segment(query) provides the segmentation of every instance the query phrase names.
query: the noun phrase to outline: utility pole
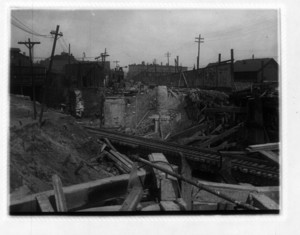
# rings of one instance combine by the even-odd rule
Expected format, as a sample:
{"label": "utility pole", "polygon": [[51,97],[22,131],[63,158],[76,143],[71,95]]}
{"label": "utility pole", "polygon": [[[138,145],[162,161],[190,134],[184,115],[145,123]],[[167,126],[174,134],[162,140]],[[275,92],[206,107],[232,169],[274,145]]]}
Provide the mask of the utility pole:
{"label": "utility pole", "polygon": [[106,57],[110,56],[108,55],[105,47],[105,52],[100,54],[102,61],[104,67],[105,63]]}
{"label": "utility pole", "polygon": [[35,87],[35,80],[33,72],[33,55],[32,51],[35,44],[40,44],[40,42],[32,42],[31,43],[30,38],[28,38],[28,42],[18,42],[18,44],[23,44],[29,49],[30,65],[31,69],[31,73],[32,79],[31,77],[32,90],[33,106],[33,110],[34,114],[33,116],[34,120],[35,120],[37,116],[36,105]]}
{"label": "utility pole", "polygon": [[204,38],[201,38],[201,34],[200,33],[198,39],[196,36],[195,40],[196,39],[195,43],[196,41],[198,44],[198,50],[197,65],[197,69],[199,69],[200,63],[200,43],[204,43]]}
{"label": "utility pole", "polygon": [[98,60],[100,57],[103,65],[104,68],[106,58],[105,60],[105,58],[109,56],[107,53],[106,49],[105,47],[105,52],[100,54],[100,56],[94,58],[98,61]]}
{"label": "utility pole", "polygon": [[69,48],[68,53],[69,56],[68,57],[68,64],[70,64],[70,55],[71,57],[70,50],[70,44],[69,42],[69,46],[68,50]]}
{"label": "utility pole", "polygon": [[47,85],[48,78],[50,74],[52,68],[53,60],[56,44],[59,35],[61,37],[64,35],[60,32],[59,34],[59,25],[57,25],[56,30],[56,31],[53,30],[49,33],[53,35],[54,35],[54,39],[53,44],[51,55],[48,69],[46,75],[45,82],[44,80],[43,95],[40,114],[39,121],[41,127],[42,124],[43,114],[46,97]]}
{"label": "utility pole", "polygon": [[164,55],[167,57],[168,63],[167,65],[169,66],[169,58],[171,55],[172,54],[168,52]]}

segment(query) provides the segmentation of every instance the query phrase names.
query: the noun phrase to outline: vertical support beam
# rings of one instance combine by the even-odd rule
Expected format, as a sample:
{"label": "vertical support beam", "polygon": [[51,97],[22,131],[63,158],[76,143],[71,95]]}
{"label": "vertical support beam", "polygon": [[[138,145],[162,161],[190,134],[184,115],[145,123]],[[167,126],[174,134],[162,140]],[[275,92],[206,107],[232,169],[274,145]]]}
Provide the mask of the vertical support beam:
{"label": "vertical support beam", "polygon": [[[29,50],[30,67],[31,69],[31,78],[32,92],[33,106],[34,120],[35,120],[37,115],[36,106],[35,86],[35,80],[33,72],[33,58],[32,51],[35,44],[40,44],[40,42],[32,42],[31,43],[30,38],[28,38],[28,42],[18,42],[18,44],[24,44]],[[22,84],[21,91],[23,95],[23,75],[22,77]]]}
{"label": "vertical support beam", "polygon": [[260,81],[256,81],[262,83],[264,79],[264,62],[262,59],[261,64],[261,76]]}
{"label": "vertical support beam", "polygon": [[70,55],[71,57],[70,50],[70,44],[69,42],[68,55],[68,63],[70,66]]}
{"label": "vertical support beam", "polygon": [[220,65],[221,61],[221,53],[219,53],[218,56],[218,62]]}
{"label": "vertical support beam", "polygon": [[65,196],[63,192],[62,183],[58,175],[53,175],[52,178],[52,183],[53,183],[55,199],[56,203],[57,211],[60,212],[67,212],[67,208]]}
{"label": "vertical support beam", "polygon": [[[192,210],[192,185],[186,182],[182,181],[181,190],[181,196],[187,206],[187,210]],[[192,173],[191,168],[185,157],[184,158],[183,154],[179,154],[181,155],[181,175],[189,179],[192,179]]]}
{"label": "vertical support beam", "polygon": [[231,49],[231,86],[233,89],[234,85],[234,51],[235,50]]}
{"label": "vertical support beam", "polygon": [[35,121],[37,114],[36,107],[36,103],[35,86],[35,80],[33,72],[33,65],[32,50],[33,46],[31,45],[30,38],[28,38],[29,49],[30,65],[31,73],[32,79],[31,77],[32,87],[33,104],[34,119]]}

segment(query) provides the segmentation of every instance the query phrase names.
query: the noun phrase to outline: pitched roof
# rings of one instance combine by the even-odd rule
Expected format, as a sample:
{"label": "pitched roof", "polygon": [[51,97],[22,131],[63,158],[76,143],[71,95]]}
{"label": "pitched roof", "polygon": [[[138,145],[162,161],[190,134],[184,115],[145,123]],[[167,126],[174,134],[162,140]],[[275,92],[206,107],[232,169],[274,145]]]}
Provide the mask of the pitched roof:
{"label": "pitched roof", "polygon": [[234,72],[251,72],[259,71],[262,67],[262,61],[264,65],[264,66],[268,63],[272,61],[277,62],[272,58],[261,58],[259,59],[253,59],[239,60],[234,63]]}

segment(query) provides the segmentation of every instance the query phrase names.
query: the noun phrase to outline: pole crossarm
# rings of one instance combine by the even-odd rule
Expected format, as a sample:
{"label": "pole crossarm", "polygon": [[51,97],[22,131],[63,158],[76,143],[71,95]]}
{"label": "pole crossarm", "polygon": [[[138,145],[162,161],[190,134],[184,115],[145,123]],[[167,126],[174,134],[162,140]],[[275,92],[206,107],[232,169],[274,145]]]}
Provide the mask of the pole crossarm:
{"label": "pole crossarm", "polygon": [[201,38],[201,34],[199,34],[199,37],[194,38],[197,40],[194,42],[198,43],[198,50],[197,65],[197,69],[199,69],[200,63],[200,44],[203,43],[204,43],[204,38]]}

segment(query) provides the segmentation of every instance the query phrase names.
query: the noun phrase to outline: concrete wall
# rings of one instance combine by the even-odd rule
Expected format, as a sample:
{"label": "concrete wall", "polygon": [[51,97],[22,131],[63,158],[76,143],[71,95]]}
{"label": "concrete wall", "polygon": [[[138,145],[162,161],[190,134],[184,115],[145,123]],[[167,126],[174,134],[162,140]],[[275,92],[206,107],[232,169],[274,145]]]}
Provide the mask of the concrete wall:
{"label": "concrete wall", "polygon": [[104,126],[109,128],[110,127],[124,127],[125,123],[124,116],[125,118],[125,102],[124,98],[117,98],[111,97],[113,98],[106,97],[104,104]]}

